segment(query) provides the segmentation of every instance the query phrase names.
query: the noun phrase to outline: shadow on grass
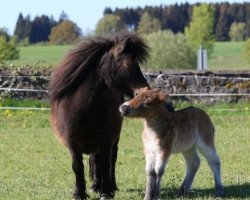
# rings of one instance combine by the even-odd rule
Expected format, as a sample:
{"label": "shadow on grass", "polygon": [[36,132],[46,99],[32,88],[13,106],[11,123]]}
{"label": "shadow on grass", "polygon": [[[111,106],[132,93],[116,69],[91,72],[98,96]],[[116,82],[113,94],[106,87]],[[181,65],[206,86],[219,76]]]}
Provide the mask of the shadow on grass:
{"label": "shadow on grass", "polygon": [[[249,198],[250,196],[250,183],[243,183],[245,184],[237,185],[224,186],[225,192],[224,200],[225,199],[242,199]],[[200,198],[204,199],[209,198],[216,198],[214,195],[215,190],[213,188],[209,189],[194,189],[191,191],[190,192],[186,198],[187,199]],[[178,188],[176,187],[172,187],[170,188],[162,188],[161,191],[161,199],[173,199],[177,198],[176,195],[177,191],[178,193]],[[128,189],[127,192],[135,193],[139,193],[142,198],[144,197],[144,189]]]}

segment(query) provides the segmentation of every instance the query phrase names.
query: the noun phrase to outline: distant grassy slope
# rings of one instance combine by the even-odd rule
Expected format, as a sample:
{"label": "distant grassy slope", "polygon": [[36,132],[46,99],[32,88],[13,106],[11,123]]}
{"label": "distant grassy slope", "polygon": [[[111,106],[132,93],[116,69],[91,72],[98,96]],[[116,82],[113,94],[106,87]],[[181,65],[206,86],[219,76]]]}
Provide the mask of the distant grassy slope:
{"label": "distant grassy slope", "polygon": [[209,61],[209,69],[216,70],[250,70],[250,63],[247,63],[244,59],[242,54],[242,50],[243,42],[216,42],[215,44],[213,53],[211,58]]}
{"label": "distant grassy slope", "polygon": [[73,47],[68,45],[62,46],[43,46],[33,45],[35,46],[23,47],[19,47],[20,51],[20,59],[11,62],[16,65],[22,65],[41,66],[45,66],[56,65],[62,58],[62,57]]}
{"label": "distant grassy slope", "polygon": [[[242,56],[242,48],[243,42],[216,42],[214,47],[214,51],[210,60],[209,61],[209,69],[212,70],[250,70],[250,63],[245,62]],[[20,59],[12,62],[13,64],[17,65],[21,65],[42,66],[54,66],[59,63],[62,58],[73,46],[42,46],[34,45],[36,46],[23,47],[19,47],[20,51]]]}

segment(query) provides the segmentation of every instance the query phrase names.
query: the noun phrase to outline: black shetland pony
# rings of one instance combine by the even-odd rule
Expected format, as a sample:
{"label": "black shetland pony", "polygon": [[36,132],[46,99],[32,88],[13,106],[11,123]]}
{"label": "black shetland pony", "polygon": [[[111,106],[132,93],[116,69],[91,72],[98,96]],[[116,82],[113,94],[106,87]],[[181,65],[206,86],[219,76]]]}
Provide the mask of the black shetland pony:
{"label": "black shetland pony", "polygon": [[123,94],[133,97],[140,89],[149,86],[142,73],[139,67],[147,58],[149,49],[142,39],[134,33],[118,33],[110,37],[93,37],[83,39],[82,43],[65,57],[59,66],[54,72],[50,84],[51,108],[51,121],[52,127],[57,138],[69,149],[72,159],[72,167],[75,174],[76,182],[73,197],[76,199],[85,199],[87,198],[84,174],[83,158],[82,154],[90,154],[90,172],[93,183],[91,189],[95,191],[100,191],[100,199],[112,198],[117,188],[115,178],[115,164],[117,156],[118,144],[122,123],[122,118],[118,111],[119,105],[123,104]]}

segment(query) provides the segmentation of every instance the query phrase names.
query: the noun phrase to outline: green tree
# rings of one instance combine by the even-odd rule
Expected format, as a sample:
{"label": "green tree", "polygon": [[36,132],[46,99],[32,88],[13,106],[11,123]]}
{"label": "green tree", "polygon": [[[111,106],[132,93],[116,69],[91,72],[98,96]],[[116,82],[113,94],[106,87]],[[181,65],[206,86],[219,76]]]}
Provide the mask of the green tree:
{"label": "green tree", "polygon": [[174,34],[170,31],[159,31],[144,36],[147,41],[151,49],[151,52],[150,57],[146,66],[150,69],[156,70],[171,69],[178,69],[176,68],[185,69],[191,69],[196,67],[196,56],[193,52],[191,48],[187,45],[185,36],[182,33]]}
{"label": "green tree", "polygon": [[243,55],[245,59],[249,64],[250,62],[250,38],[249,38],[244,42],[243,49]]}
{"label": "green tree", "polygon": [[161,29],[161,25],[159,20],[151,16],[150,16],[148,12],[145,12],[141,17],[139,23],[137,32],[141,34],[143,33],[144,34],[148,34],[154,32],[155,32]]}
{"label": "green tree", "polygon": [[120,31],[120,30],[124,29],[124,26],[119,16],[118,16],[111,14],[106,14],[108,15],[104,15],[104,17],[99,20],[96,26],[96,34],[99,35],[106,35],[111,33]]}
{"label": "green tree", "polygon": [[6,36],[2,35],[1,37],[0,35],[0,61],[8,60],[12,60],[20,58],[19,57],[19,50],[17,50],[15,46],[15,42],[14,39],[9,41],[8,43]]}
{"label": "green tree", "polygon": [[65,20],[67,21],[63,21],[58,25],[52,28],[51,35],[50,33],[49,39],[51,44],[56,44],[61,45],[66,44],[70,44],[74,43],[78,39],[81,34],[81,31],[79,27],[73,22],[69,20]]}
{"label": "green tree", "polygon": [[215,10],[213,6],[205,3],[204,3],[198,6],[194,6],[193,10],[192,19],[188,27],[185,28],[185,34],[187,38],[187,42],[188,44],[193,50],[195,53],[198,49],[201,44],[207,51],[210,56],[213,50],[214,41],[215,41],[213,33],[214,19]]}
{"label": "green tree", "polygon": [[229,35],[231,39],[231,41],[243,41],[245,36],[245,23],[241,22],[237,23],[238,22],[233,22],[231,25],[229,33]]}
{"label": "green tree", "polygon": [[24,18],[22,14],[23,13],[20,13],[18,19],[16,23],[16,25],[15,29],[14,34],[17,38],[18,42],[22,42],[24,39],[29,37],[31,32],[31,22],[30,17],[29,15]]}

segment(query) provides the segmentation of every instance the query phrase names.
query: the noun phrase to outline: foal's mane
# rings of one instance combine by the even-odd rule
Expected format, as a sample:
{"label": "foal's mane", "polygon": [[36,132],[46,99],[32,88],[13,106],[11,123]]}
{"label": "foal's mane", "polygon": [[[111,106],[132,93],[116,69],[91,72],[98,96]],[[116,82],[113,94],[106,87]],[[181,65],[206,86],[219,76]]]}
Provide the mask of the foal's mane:
{"label": "foal's mane", "polygon": [[[84,38],[78,46],[67,54],[59,65],[54,72],[51,80],[49,88],[50,92],[50,97],[52,102],[58,100],[62,98],[71,91],[75,89],[83,82],[84,82],[89,75],[100,67],[100,60],[106,60],[112,63],[115,58],[118,62],[123,56],[123,54],[130,54],[134,61],[135,59],[139,64],[144,62],[148,56],[148,47],[141,38],[134,33],[125,32],[121,32],[113,35],[109,37],[88,37]],[[108,58],[102,59],[105,55]],[[106,65],[110,63],[104,63]]]}

